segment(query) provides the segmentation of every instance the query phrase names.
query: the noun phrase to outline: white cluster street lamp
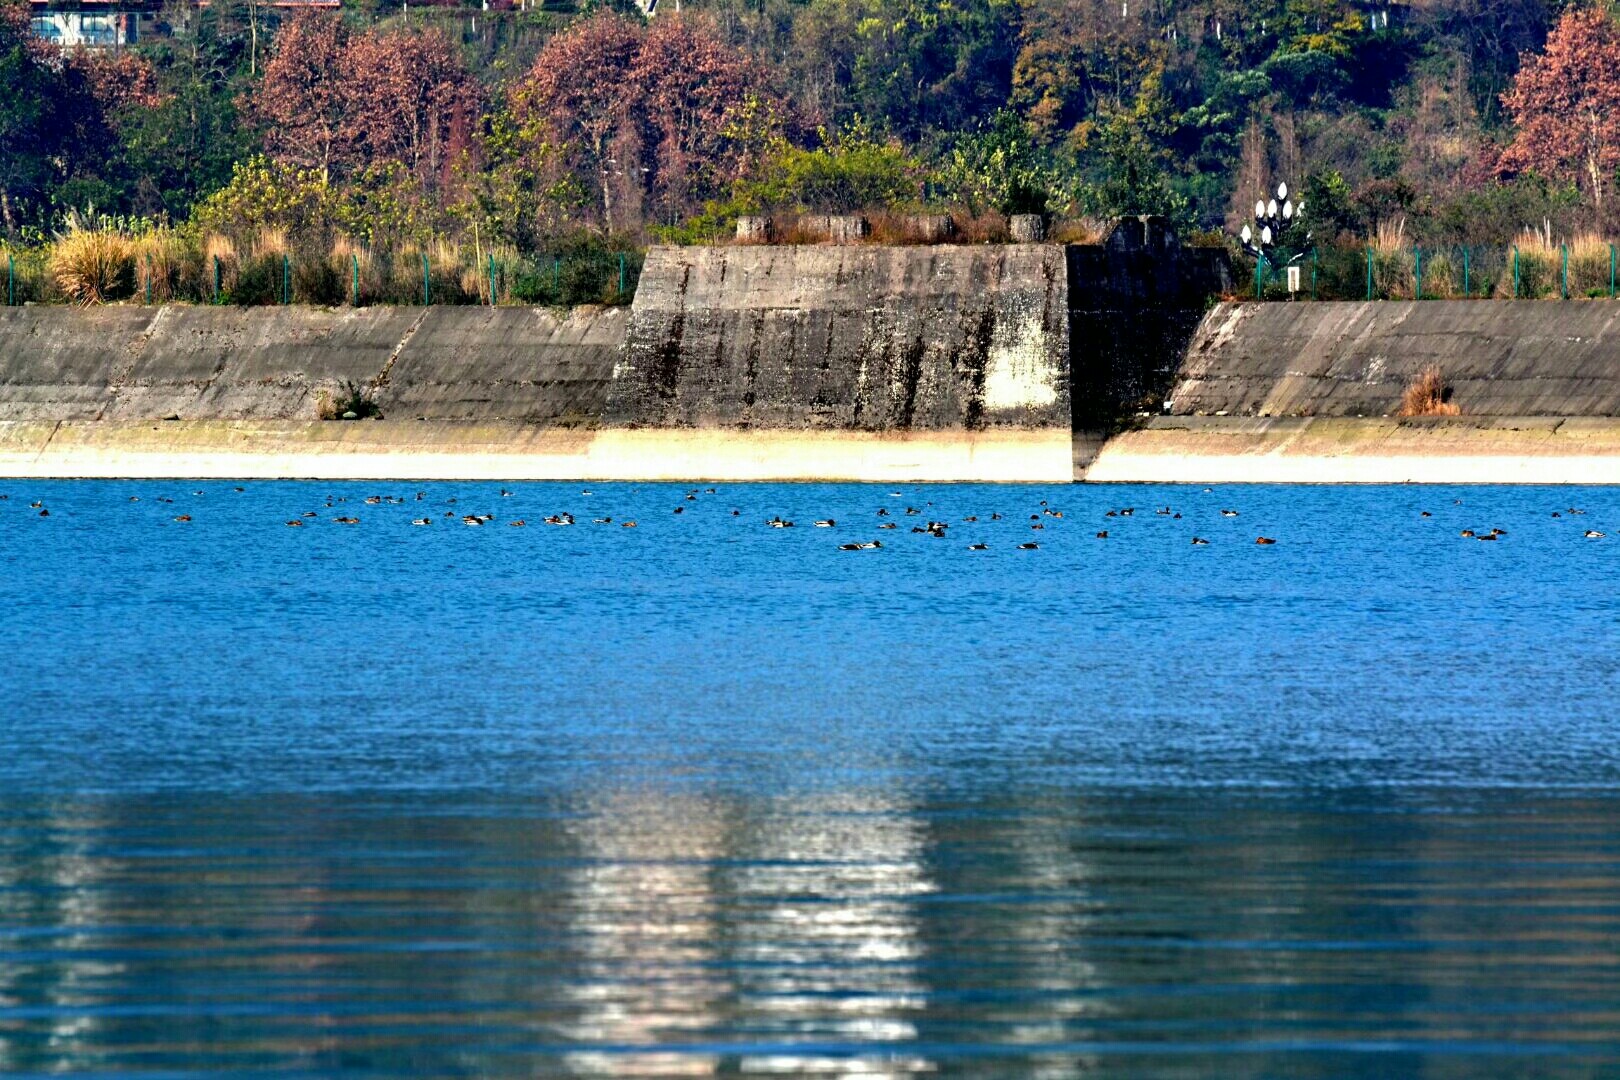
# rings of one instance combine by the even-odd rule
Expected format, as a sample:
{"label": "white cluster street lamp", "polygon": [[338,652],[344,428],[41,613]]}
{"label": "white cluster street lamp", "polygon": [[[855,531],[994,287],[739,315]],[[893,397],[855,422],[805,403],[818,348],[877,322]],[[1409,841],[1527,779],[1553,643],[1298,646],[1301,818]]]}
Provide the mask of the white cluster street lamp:
{"label": "white cluster street lamp", "polygon": [[[1279,183],[1275,198],[1257,200],[1254,207],[1254,222],[1243,226],[1239,234],[1245,251],[1256,258],[1256,290],[1258,296],[1263,282],[1265,266],[1278,269],[1294,266],[1309,252],[1312,238],[1304,223],[1305,204],[1303,200],[1296,202],[1290,198],[1287,183]],[[1298,279],[1290,275],[1291,284]]]}

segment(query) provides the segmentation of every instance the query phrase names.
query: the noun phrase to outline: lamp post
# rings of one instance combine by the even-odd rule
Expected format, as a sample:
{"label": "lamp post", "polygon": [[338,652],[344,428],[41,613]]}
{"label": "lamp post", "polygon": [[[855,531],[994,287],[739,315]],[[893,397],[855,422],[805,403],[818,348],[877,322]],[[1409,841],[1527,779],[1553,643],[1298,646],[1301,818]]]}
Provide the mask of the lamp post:
{"label": "lamp post", "polygon": [[[1256,299],[1261,299],[1266,268],[1283,269],[1297,266],[1311,250],[1312,236],[1304,224],[1304,202],[1291,200],[1287,183],[1279,183],[1275,198],[1255,201],[1253,225],[1245,223],[1239,234],[1244,250],[1256,259]],[[1289,278],[1291,294],[1298,290],[1298,278],[1291,274]]]}

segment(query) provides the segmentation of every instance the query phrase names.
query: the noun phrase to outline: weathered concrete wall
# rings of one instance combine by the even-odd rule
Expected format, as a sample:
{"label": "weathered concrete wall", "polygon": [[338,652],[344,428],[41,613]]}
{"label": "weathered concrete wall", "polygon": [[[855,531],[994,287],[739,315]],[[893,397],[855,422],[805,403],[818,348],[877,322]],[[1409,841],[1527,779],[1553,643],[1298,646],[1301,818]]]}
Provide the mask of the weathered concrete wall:
{"label": "weathered concrete wall", "polygon": [[156,308],[112,307],[85,310],[50,306],[0,309],[0,420],[314,419],[323,397],[337,397],[349,384],[372,393],[386,416],[467,419],[507,418],[535,423],[594,423],[600,416],[628,317],[622,309],[579,309],[564,317],[538,309],[398,308],[327,309],[300,307],[242,309],[173,305]]}
{"label": "weathered concrete wall", "polygon": [[1620,307],[1606,302],[1476,301],[1222,304],[1211,310],[1198,329],[1169,399],[1175,415],[1380,417],[1397,415],[1404,390],[1424,367],[1435,365],[1463,417],[1620,417]]}
{"label": "weathered concrete wall", "polygon": [[1074,373],[1072,394],[1075,432],[1108,432],[1138,409],[1156,403],[1175,378],[1189,342],[1208,308],[1209,298],[1231,291],[1230,263],[1223,249],[1183,248],[1162,218],[1123,219],[1103,245],[1069,246],[1066,256],[1069,285],[1070,355]]}
{"label": "weathered concrete wall", "polygon": [[656,248],[648,255],[632,310],[626,352],[609,400],[609,424],[689,428],[882,431],[1070,430],[1066,272],[1062,247],[1012,246]]}

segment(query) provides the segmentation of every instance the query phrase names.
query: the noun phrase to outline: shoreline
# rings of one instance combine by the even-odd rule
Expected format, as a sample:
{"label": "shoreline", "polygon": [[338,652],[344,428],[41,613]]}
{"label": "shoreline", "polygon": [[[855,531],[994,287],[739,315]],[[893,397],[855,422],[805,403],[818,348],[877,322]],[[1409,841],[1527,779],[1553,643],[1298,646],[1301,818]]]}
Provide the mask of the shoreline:
{"label": "shoreline", "polygon": [[1620,485],[1620,418],[1497,417],[1395,418],[1276,418],[1175,416],[1154,418],[1141,428],[1115,436],[1105,444],[1083,479],[1096,483],[1534,484]]}
{"label": "shoreline", "polygon": [[863,433],[850,431],[587,428],[563,428],[513,422],[402,421],[51,421],[0,421],[0,476],[16,478],[92,479],[235,479],[573,481],[803,481],[1065,483],[1073,478],[1071,438],[1067,430],[992,429],[976,432]]}
{"label": "shoreline", "polygon": [[876,433],[829,430],[562,427],[512,421],[100,420],[0,422],[0,475],[8,478],[412,480],[691,482],[1049,483],[1528,484],[1620,484],[1620,418],[1308,418],[1158,417],[1106,441],[1054,429]]}

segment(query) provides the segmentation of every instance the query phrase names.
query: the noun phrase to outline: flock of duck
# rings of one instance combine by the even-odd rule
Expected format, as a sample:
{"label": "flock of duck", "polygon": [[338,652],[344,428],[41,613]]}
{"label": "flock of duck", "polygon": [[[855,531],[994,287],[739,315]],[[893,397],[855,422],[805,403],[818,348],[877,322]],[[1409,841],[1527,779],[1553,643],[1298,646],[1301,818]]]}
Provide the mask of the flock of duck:
{"label": "flock of duck", "polygon": [[[901,518],[927,517],[926,522],[909,525],[909,533],[948,540],[952,523],[931,516],[932,501],[920,506],[879,506],[875,512],[875,530],[897,531],[903,528]],[[411,526],[424,527],[447,521],[474,528],[497,522],[492,513],[467,513],[454,508],[459,500],[452,494],[440,504],[452,509],[436,510],[411,519]],[[1028,531],[1041,532],[1065,519],[1064,511],[1041,499],[1025,521]],[[351,501],[347,495],[325,495],[324,511],[339,511],[326,520],[345,527],[361,524],[359,514],[344,508]],[[355,501],[367,506],[399,506],[429,502],[429,492],[417,490],[412,497],[374,494]],[[703,496],[719,494],[717,488],[688,489],[671,513],[681,515]],[[1494,542],[1508,534],[1506,529],[1493,527],[1488,530],[1461,529],[1460,538]],[[317,523],[324,516],[320,510],[308,510],[284,523],[286,527],[301,528]],[[838,543],[839,551],[882,550],[882,538]],[[588,518],[592,525],[637,529],[638,521],[603,516]],[[568,527],[578,523],[573,513],[564,511],[539,519],[545,526]],[[1010,520],[998,511],[985,516],[969,515],[959,519],[963,525]],[[1138,514],[1135,506],[1105,510],[1103,519],[1128,519]],[[796,529],[797,523],[778,514],[764,521],[766,528]],[[1550,512],[1553,519],[1586,515],[1585,509],[1570,507]],[[812,528],[837,529],[842,526],[831,516],[811,520]],[[1152,510],[1153,515],[1178,520],[1184,515],[1168,505]],[[41,518],[51,517],[50,508],[37,499],[27,504]],[[1016,543],[1017,550],[1040,550],[1040,540],[1033,538]],[[979,540],[965,545],[972,551],[989,551],[991,544]],[[1262,546],[1276,545],[1277,539],[1259,534],[1252,543]],[[509,527],[527,527],[529,520],[518,516],[504,522]],[[1583,531],[1584,538],[1597,539],[1607,536],[1602,530],[1589,528]],[[171,517],[175,523],[191,523],[192,513],[180,513]],[[1240,511],[1224,508],[1218,512],[1225,519],[1239,518]],[[1208,546],[1210,539],[1193,534],[1191,545]],[[1098,541],[1111,538],[1108,528],[1095,531]],[[152,496],[153,501],[173,505],[174,497]],[[729,516],[740,519],[742,511],[731,507]],[[503,499],[516,494],[503,488],[498,493]],[[1422,510],[1420,518],[1433,518],[1431,511]],[[889,492],[891,498],[904,498],[903,492]],[[0,502],[10,501],[10,496],[0,492]],[[129,496],[129,502],[141,502],[141,496]],[[233,492],[245,492],[244,486],[234,486]],[[194,490],[192,496],[204,496],[204,490]],[[580,494],[587,497],[594,493],[586,488]]]}

